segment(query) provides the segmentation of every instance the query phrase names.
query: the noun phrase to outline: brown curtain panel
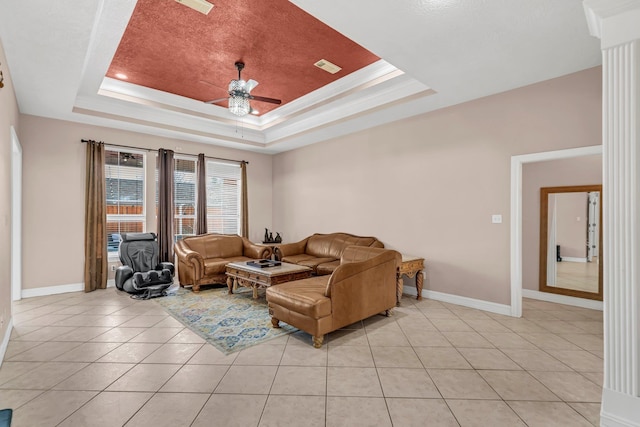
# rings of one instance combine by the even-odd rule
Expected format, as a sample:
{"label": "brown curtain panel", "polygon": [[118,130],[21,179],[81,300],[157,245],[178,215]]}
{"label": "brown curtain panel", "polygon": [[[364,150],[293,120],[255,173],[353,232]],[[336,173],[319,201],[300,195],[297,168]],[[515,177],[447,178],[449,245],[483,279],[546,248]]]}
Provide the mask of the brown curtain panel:
{"label": "brown curtain panel", "polygon": [[247,182],[247,163],[243,161],[241,164],[241,178],[242,182],[241,197],[241,236],[248,238],[249,230],[248,207]]}
{"label": "brown curtain panel", "polygon": [[206,180],[206,163],[204,154],[198,154],[197,167],[197,195],[196,218],[196,234],[207,234],[207,203]]}
{"label": "brown curtain panel", "polygon": [[105,289],[107,285],[107,265],[106,206],[105,161],[105,151],[103,142],[87,141],[86,158],[85,218],[85,242],[84,291],[89,292],[99,289]]}
{"label": "brown curtain panel", "polygon": [[171,150],[166,150],[161,148],[158,152],[158,177],[159,193],[158,216],[158,230],[159,262],[174,262],[174,254],[173,250],[174,238],[173,222],[174,216],[174,152]]}

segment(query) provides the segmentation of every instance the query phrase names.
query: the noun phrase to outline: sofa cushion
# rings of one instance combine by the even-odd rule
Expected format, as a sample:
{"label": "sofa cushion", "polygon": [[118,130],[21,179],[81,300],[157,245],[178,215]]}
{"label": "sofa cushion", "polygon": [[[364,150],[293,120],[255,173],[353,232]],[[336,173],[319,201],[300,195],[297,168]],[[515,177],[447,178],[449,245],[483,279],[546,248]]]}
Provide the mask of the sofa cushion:
{"label": "sofa cushion", "polygon": [[210,258],[208,259],[204,259],[205,272],[205,276],[209,276],[216,275],[225,274],[226,269],[226,265],[227,265],[229,261],[225,259],[219,258]]}
{"label": "sofa cushion", "polygon": [[209,234],[205,235],[185,238],[185,242],[189,248],[201,254],[203,258],[207,259],[216,258],[227,258],[243,255],[243,242],[241,237],[233,235],[226,235]]}
{"label": "sofa cushion", "polygon": [[317,276],[311,278],[284,283],[267,288],[267,298],[269,302],[280,306],[292,311],[312,318],[317,319],[331,315],[331,299],[324,295],[328,279],[328,276]]}
{"label": "sofa cushion", "polygon": [[[300,254],[282,258],[282,261],[289,263],[295,264],[308,267],[313,269],[317,274],[316,267],[321,264],[331,262],[337,260],[330,258],[322,258],[316,257],[306,254]],[[339,264],[339,259],[337,261]]]}
{"label": "sofa cushion", "polygon": [[328,275],[332,274],[335,269],[340,265],[341,261],[339,260],[333,260],[335,261],[327,262],[318,265],[316,269],[316,273],[319,275]]}
{"label": "sofa cushion", "polygon": [[311,260],[316,258],[316,257],[306,254],[302,253],[304,254],[290,255],[292,256],[286,256],[281,259],[281,261],[294,264],[297,264],[303,261]]}

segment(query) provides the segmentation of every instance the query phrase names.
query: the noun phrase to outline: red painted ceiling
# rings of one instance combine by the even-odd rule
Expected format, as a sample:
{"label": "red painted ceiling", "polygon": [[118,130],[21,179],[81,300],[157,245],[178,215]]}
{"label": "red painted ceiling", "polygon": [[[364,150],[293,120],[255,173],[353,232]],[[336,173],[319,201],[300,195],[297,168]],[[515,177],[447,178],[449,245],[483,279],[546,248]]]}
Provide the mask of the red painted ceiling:
{"label": "red painted ceiling", "polygon": [[[212,0],[215,6],[208,15],[204,15],[173,0],[139,0],[107,73],[108,77],[116,78],[117,73],[126,74],[128,82],[202,101],[226,97],[229,81],[238,75],[233,63],[240,60],[246,64],[242,74],[244,80],[254,79],[260,83],[251,94],[281,99],[283,105],[376,61],[378,57],[324,24],[286,0]],[[343,68],[333,75],[312,65],[322,58]],[[263,114],[279,106],[263,102],[251,101],[252,106]],[[227,106],[225,100],[218,105]]]}

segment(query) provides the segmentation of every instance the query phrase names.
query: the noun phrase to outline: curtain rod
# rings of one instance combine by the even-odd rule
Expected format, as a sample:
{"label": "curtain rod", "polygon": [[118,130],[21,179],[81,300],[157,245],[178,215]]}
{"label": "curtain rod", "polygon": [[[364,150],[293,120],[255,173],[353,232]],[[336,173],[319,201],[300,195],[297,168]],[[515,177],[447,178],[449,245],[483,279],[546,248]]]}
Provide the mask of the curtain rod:
{"label": "curtain rod", "polygon": [[[153,149],[135,147],[131,146],[115,144],[106,144],[106,145],[124,148],[147,151],[148,152],[153,152],[158,151]],[[213,159],[233,162],[249,164],[249,161],[223,158],[211,156],[205,156],[206,159]],[[187,155],[197,157],[197,154],[192,154],[180,152],[175,153],[181,155]],[[81,143],[91,142],[92,140],[81,139]]]}

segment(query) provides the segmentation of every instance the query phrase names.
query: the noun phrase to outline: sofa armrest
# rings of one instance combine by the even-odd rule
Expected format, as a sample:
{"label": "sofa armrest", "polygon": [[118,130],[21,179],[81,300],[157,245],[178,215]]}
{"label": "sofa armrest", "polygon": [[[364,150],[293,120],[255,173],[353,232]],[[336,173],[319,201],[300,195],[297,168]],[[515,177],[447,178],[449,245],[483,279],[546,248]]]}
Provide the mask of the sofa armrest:
{"label": "sofa armrest", "polygon": [[331,298],[334,293],[334,288],[338,288],[343,285],[341,283],[353,277],[365,274],[383,274],[384,270],[389,269],[388,264],[393,266],[393,279],[395,280],[398,269],[401,263],[402,257],[400,253],[396,251],[387,249],[355,246],[349,246],[345,250],[341,259],[341,263],[332,274],[327,284],[325,295]]}
{"label": "sofa armrest", "polygon": [[242,236],[243,246],[243,252],[244,256],[251,258],[258,259],[270,259],[272,250],[270,246],[257,245]]}
{"label": "sofa armrest", "polygon": [[332,316],[333,324],[337,327],[342,327],[392,308],[396,306],[396,291],[397,261],[398,251],[386,250],[385,252],[365,260],[343,264],[338,266],[330,278],[326,288],[325,295],[331,298]]}
{"label": "sofa armrest", "polygon": [[390,309],[396,306],[396,281],[398,268],[396,255],[400,255],[397,251],[387,251],[369,259],[339,265],[330,277],[326,288],[325,295],[331,298],[331,310],[332,324],[338,328],[345,326]]}
{"label": "sofa armrest", "polygon": [[174,251],[178,260],[178,262],[189,268],[193,268],[193,277],[196,281],[202,279],[204,272],[204,260],[201,254],[188,248],[184,241],[180,240],[174,246]]}
{"label": "sofa armrest", "polygon": [[283,257],[301,254],[305,253],[306,246],[308,241],[309,237],[308,237],[298,242],[286,244],[282,244],[275,247],[274,251],[276,255],[280,261]]}

